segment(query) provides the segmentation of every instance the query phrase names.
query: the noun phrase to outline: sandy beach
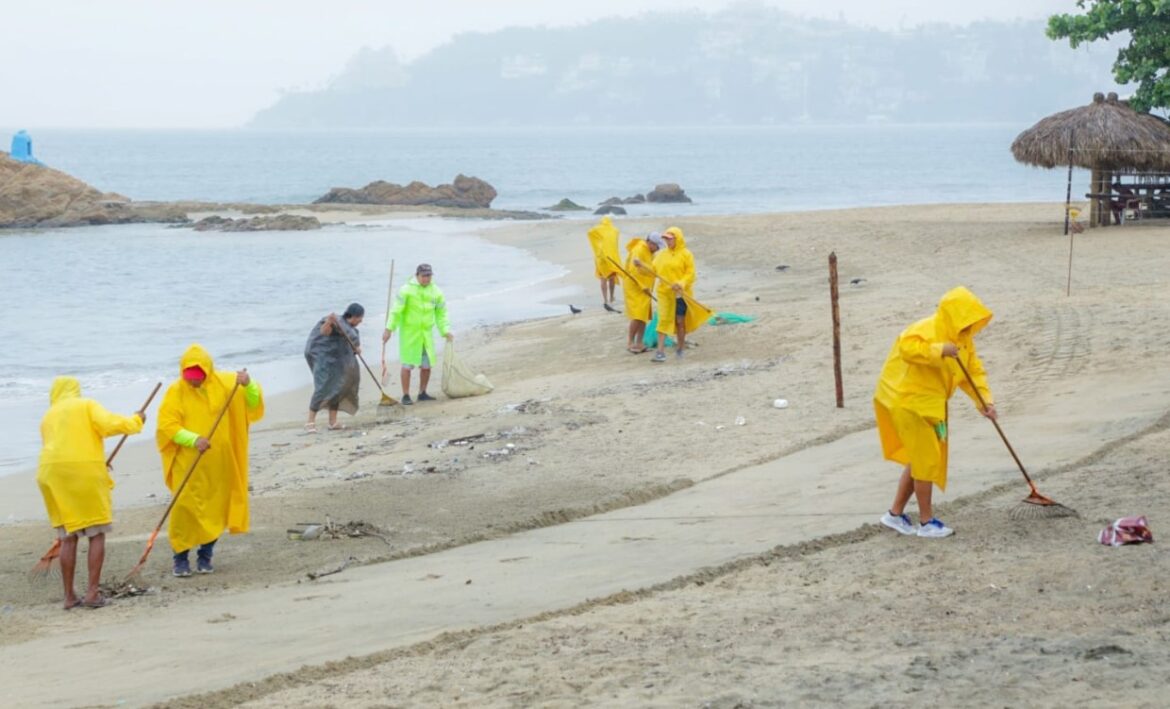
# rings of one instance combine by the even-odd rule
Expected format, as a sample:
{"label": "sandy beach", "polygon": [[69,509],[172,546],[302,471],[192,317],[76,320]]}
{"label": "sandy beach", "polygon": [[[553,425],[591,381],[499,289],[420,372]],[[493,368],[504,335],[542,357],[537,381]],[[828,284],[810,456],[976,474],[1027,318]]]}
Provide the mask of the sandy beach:
{"label": "sandy beach", "polygon": [[[273,397],[251,440],[252,533],[220,541],[215,575],[174,580],[166,541],[159,541],[145,575],[153,591],[92,612],[62,612],[59,580],[30,583],[25,574],[53,539],[45,522],[25,521],[0,526],[0,673],[15,705],[334,706],[741,706],[914,704],[1159,706],[1170,663],[1170,608],[1164,588],[1170,563],[1160,544],[1114,549],[1095,544],[1096,531],[1116,517],[1145,513],[1160,540],[1170,496],[1163,464],[1170,437],[1167,275],[1170,229],[1156,221],[1078,235],[1068,297],[1069,243],[1061,233],[1062,204],[924,206],[726,217],[677,217],[698,264],[697,298],[718,311],[754,316],[754,323],[702,327],[686,357],[659,365],[625,351],[625,318],[601,309],[583,221],[515,222],[482,235],[567,267],[581,312],[457,333],[459,353],[497,386],[491,395],[380,411],[377,390],[364,380],[362,409],[343,432],[302,433],[308,389]],[[957,535],[940,541],[900,538],[875,524],[892,495],[899,469],[881,459],[869,400],[889,344],[905,325],[932,312],[940,294],[960,283],[973,289],[996,314],[978,342],[1007,434],[1045,493],[1079,510],[1080,518],[1017,521],[1009,513],[1028,491],[995,433],[960,393],[952,402],[951,486],[935,502]],[[139,443],[119,456],[116,525],[108,544],[106,579],[113,582],[132,567],[167,500],[155,451]],[[827,262],[832,251],[840,261],[845,408],[835,408]],[[30,472],[0,478],[0,495],[19,518],[40,515],[40,497]],[[364,524],[373,535],[303,542],[288,539],[289,526],[326,521]],[[669,225],[660,220],[622,219],[622,238]],[[62,660],[81,673],[68,686],[52,678]],[[231,657],[195,668],[192,659]]]}

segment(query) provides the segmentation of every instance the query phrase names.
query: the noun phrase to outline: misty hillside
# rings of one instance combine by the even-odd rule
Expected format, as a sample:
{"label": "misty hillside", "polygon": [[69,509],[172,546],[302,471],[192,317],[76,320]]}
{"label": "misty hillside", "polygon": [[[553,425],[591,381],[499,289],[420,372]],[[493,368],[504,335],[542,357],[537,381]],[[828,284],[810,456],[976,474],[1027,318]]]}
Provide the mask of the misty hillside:
{"label": "misty hillside", "polygon": [[567,28],[513,28],[485,34],[465,33],[407,65],[399,62],[391,48],[360,51],[325,89],[287,94],[253,118],[250,127],[296,129],[438,126],[673,125],[800,123],[1030,121],[1058,110],[1089,102],[1093,91],[1116,90],[1109,71],[1117,50],[1105,45],[1074,50],[1044,37],[1044,22],[978,23],[967,26],[929,25],[901,31],[882,31],[835,21],[805,19],[762,7],[742,8],[716,13],[650,14],[631,19],[609,19]]}

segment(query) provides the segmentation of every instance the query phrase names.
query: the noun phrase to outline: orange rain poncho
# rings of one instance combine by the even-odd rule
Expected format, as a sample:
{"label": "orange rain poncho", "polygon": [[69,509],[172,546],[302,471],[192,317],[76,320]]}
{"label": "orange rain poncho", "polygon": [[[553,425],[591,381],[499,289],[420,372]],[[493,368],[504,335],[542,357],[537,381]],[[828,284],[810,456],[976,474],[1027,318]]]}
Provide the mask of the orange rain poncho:
{"label": "orange rain poncho", "polygon": [[624,267],[629,276],[622,274],[622,288],[625,301],[627,318],[647,323],[652,319],[653,304],[649,292],[653,287],[655,279],[653,275],[636,267],[633,262],[637,260],[646,265],[652,264],[653,254],[647,241],[641,238],[633,238],[628,242],[626,247],[628,254]]}
{"label": "orange rain poncho", "polygon": [[[693,287],[696,277],[693,254],[687,249],[682,230],[677,227],[671,227],[662,234],[673,234],[675,243],[659,249],[654,256],[653,267],[659,279],[656,290],[658,305],[658,317],[657,332],[664,335],[675,336],[676,295],[672,288],[672,284],[681,284],[686,295],[693,298]],[[698,305],[693,301],[688,301],[685,322],[686,333],[690,333],[696,330],[713,315],[711,311]]]}
{"label": "orange rain poncho", "polygon": [[947,483],[947,443],[945,434],[947,419],[947,402],[958,386],[977,404],[975,395],[955,361],[942,355],[943,345],[953,342],[959,349],[959,355],[986,403],[991,406],[992,399],[983,365],[976,353],[974,335],[990,322],[992,314],[971,291],[963,287],[957,287],[944,294],[934,315],[914,323],[899,335],[889,354],[880,376],[874,398],[874,404],[879,434],[885,458],[910,467],[912,479],[932,482],[944,491]]}
{"label": "orange rain poncho", "polygon": [[122,416],[111,413],[94,400],[82,398],[79,381],[72,377],[57,377],[51,386],[50,407],[42,419],[41,430],[43,444],[36,480],[43,496],[50,523],[54,527],[64,527],[67,533],[112,523],[111,490],[115,485],[105,465],[104,438],[120,434],[133,434],[142,431],[143,421],[137,416]]}
{"label": "orange rain poncho", "polygon": [[[244,533],[249,530],[248,484],[248,456],[249,426],[263,417],[264,407],[259,385],[254,381],[237,391],[228,410],[175,505],[170,516],[168,534],[173,550],[178,553],[215,540],[226,530],[233,534]],[[197,455],[193,436],[207,437],[236,380],[236,372],[215,372],[211,357],[201,345],[190,345],[180,360],[180,372],[197,364],[206,374],[206,380],[197,389],[180,378],[169,386],[160,407],[156,439],[161,455],[165,483],[174,494]]]}
{"label": "orange rain poncho", "polygon": [[595,273],[598,278],[607,278],[616,273],[620,273],[613,263],[621,263],[619,248],[619,230],[614,226],[610,217],[606,216],[596,225],[587,234],[594,255],[595,265]]}

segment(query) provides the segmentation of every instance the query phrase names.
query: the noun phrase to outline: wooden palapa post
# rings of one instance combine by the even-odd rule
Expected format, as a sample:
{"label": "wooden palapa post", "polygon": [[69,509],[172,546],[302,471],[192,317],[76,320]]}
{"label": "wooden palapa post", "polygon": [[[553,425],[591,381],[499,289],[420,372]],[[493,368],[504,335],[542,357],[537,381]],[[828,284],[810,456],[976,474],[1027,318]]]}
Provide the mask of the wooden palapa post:
{"label": "wooden palapa post", "polygon": [[829,261],[831,301],[833,332],[833,345],[834,369],[836,392],[836,408],[844,408],[844,403],[841,358],[839,301],[838,281],[837,258],[834,251],[829,256]]}

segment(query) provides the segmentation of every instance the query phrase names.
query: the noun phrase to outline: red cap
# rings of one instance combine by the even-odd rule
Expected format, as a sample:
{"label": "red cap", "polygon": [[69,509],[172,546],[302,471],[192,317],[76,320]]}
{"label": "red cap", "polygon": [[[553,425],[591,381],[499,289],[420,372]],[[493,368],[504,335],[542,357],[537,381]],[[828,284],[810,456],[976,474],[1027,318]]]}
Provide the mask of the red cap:
{"label": "red cap", "polygon": [[199,365],[194,365],[183,370],[182,375],[184,379],[192,381],[202,381],[206,379],[206,374]]}

